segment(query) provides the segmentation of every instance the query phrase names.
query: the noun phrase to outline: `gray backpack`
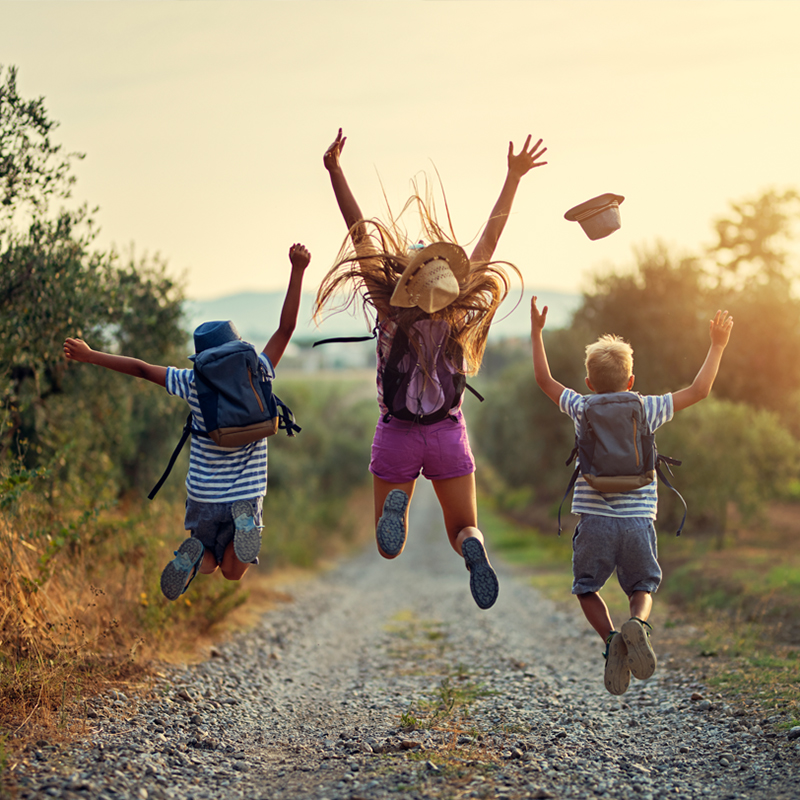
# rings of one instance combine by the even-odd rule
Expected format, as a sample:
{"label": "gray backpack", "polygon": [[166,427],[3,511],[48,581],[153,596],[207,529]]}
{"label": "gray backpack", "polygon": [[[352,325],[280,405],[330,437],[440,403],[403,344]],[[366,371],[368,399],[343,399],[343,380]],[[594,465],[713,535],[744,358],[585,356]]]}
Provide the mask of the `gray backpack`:
{"label": "gray backpack", "polygon": [[[669,482],[659,464],[664,463],[671,475],[670,465],[681,465],[680,461],[658,454],[654,435],[648,427],[643,400],[640,394],[633,392],[599,393],[586,398],[582,418],[578,424],[574,448],[566,464],[570,464],[577,458],[577,463],[562,503],[574,486],[580,474],[591,488],[602,493],[621,493],[634,491],[650,484],[658,477],[677,494],[686,509],[685,501]],[[686,517],[685,513],[677,534],[680,535]],[[561,529],[559,508],[559,534]]]}

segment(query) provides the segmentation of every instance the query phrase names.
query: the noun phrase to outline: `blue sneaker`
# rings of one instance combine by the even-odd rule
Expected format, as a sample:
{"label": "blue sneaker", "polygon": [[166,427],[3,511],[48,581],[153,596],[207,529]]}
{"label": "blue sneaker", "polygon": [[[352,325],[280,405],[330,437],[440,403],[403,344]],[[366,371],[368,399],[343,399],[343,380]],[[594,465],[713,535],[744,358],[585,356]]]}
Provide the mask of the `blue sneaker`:
{"label": "blue sneaker", "polygon": [[382,515],[378,522],[376,530],[376,539],[379,550],[385,557],[394,558],[402,552],[407,538],[405,515],[409,500],[408,496],[403,490],[393,489],[388,494],[384,503]]}
{"label": "blue sneaker", "polygon": [[257,557],[261,548],[261,528],[255,523],[256,504],[248,500],[238,500],[233,502],[231,511],[235,527],[235,531],[233,543],[236,557],[244,564],[252,563]]}
{"label": "blue sneaker", "polygon": [[174,553],[175,557],[162,571],[160,582],[162,592],[167,599],[174,600],[184,593],[197,573],[205,551],[204,545],[197,538],[187,538]]}
{"label": "blue sneaker", "polygon": [[470,573],[470,590],[477,605],[482,609],[488,609],[495,603],[499,592],[499,584],[497,576],[488,559],[483,545],[477,537],[467,537],[462,544],[462,552],[466,566]]}

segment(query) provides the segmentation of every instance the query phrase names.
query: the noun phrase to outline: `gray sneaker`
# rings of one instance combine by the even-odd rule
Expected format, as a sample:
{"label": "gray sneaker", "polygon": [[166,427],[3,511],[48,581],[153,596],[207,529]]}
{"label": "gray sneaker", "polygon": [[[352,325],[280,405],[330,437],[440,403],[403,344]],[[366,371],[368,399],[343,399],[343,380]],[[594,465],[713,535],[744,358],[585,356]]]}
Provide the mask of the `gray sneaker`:
{"label": "gray sneaker", "polygon": [[467,537],[462,544],[462,552],[466,566],[470,573],[470,590],[477,605],[482,609],[488,609],[495,603],[499,592],[499,584],[497,576],[488,559],[483,545],[477,537]]}
{"label": "gray sneaker", "polygon": [[635,617],[633,617],[623,624],[621,632],[627,648],[629,670],[636,679],[643,680],[649,678],[654,674],[657,664],[656,656],[650,643],[650,636],[651,626],[646,622]]}
{"label": "gray sneaker", "polygon": [[235,527],[235,531],[233,543],[236,557],[244,564],[252,563],[258,556],[261,546],[261,528],[257,526],[255,521],[256,509],[256,504],[248,500],[238,500],[233,503],[231,511]]}
{"label": "gray sneaker", "polygon": [[628,651],[623,636],[618,631],[612,631],[606,640],[606,649],[604,653],[605,663],[604,683],[607,689],[612,695],[623,695],[627,690],[630,683],[630,669],[628,663]]}
{"label": "gray sneaker", "polygon": [[205,551],[204,545],[197,538],[189,538],[183,541],[178,549],[174,552],[175,558],[166,565],[161,575],[160,584],[162,592],[167,599],[174,600],[184,593],[197,573]]}

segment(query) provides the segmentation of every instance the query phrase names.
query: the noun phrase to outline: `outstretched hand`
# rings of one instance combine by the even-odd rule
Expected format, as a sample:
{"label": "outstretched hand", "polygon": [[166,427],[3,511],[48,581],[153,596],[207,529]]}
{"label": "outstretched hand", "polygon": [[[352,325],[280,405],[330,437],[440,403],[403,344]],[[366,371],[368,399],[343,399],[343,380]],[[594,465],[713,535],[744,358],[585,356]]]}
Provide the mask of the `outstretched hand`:
{"label": "outstretched hand", "polygon": [[545,305],[540,313],[536,303],[538,297],[534,296],[531,301],[531,317],[532,329],[541,331],[545,326],[548,307]]}
{"label": "outstretched hand", "polygon": [[303,244],[295,243],[289,248],[289,257],[292,267],[303,270],[307,267],[311,259],[311,255],[307,248]]}
{"label": "outstretched hand", "polygon": [[733,317],[729,315],[727,310],[723,311],[718,310],[713,320],[711,320],[709,329],[712,345],[718,345],[724,348],[728,343],[733,325]]}
{"label": "outstretched hand", "polygon": [[546,165],[547,161],[536,161],[543,156],[547,149],[546,147],[539,149],[542,144],[542,139],[539,139],[537,143],[530,148],[531,136],[529,133],[521,150],[518,154],[514,154],[513,149],[513,142],[509,142],[508,157],[508,171],[520,178],[533,168]]}
{"label": "outstretched hand", "polygon": [[323,157],[323,161],[325,168],[329,171],[337,170],[341,167],[339,162],[344,145],[347,137],[343,137],[341,128],[339,128],[337,135],[333,143],[327,149]]}
{"label": "outstretched hand", "polygon": [[79,338],[67,338],[64,343],[63,348],[65,358],[81,362],[87,362],[89,354],[93,352],[86,342]]}

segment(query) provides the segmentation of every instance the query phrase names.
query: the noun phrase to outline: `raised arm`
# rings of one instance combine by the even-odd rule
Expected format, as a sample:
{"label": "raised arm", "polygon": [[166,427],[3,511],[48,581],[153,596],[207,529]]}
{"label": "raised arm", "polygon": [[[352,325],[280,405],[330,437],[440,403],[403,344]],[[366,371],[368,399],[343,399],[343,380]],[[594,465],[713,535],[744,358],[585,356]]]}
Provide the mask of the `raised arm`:
{"label": "raised arm", "polygon": [[135,358],[96,351],[90,348],[86,342],[78,338],[67,338],[63,347],[65,357],[70,360],[98,365],[131,376],[144,379],[163,387],[166,385],[166,378],[167,368],[151,364]]}
{"label": "raised arm", "polygon": [[290,279],[281,313],[278,328],[263,349],[273,366],[277,366],[281,359],[296,327],[302,291],[302,284],[305,271],[310,261],[310,253],[304,245],[297,243],[290,246],[289,255],[291,266]]}
{"label": "raised arm", "polygon": [[342,134],[342,129],[340,128],[334,141],[325,152],[323,159],[324,166],[328,170],[333,190],[340,210],[353,239],[354,245],[358,244],[363,237],[365,231],[364,226],[359,224],[363,219],[362,213],[345,177],[340,163],[341,155],[346,139]]}
{"label": "raised arm", "polygon": [[674,412],[682,410],[708,397],[716,377],[724,350],[728,343],[733,325],[733,319],[727,311],[718,311],[711,321],[709,330],[711,342],[706,358],[692,384],[688,387],[673,393],[673,408]]}
{"label": "raised arm", "polygon": [[470,257],[471,262],[487,261],[491,260],[508,218],[520,180],[528,172],[533,168],[545,165],[547,161],[536,161],[546,153],[547,148],[540,148],[542,144],[541,138],[533,147],[530,147],[531,135],[528,136],[519,154],[513,153],[513,142],[509,142],[508,155],[508,171],[499,197],[480,238]]}
{"label": "raised arm", "polygon": [[538,385],[543,391],[554,403],[558,404],[561,395],[566,387],[552,377],[549,366],[543,341],[543,329],[545,325],[548,308],[544,307],[540,313],[536,304],[537,299],[534,295],[531,302],[531,335],[533,350],[533,360],[535,377]]}

